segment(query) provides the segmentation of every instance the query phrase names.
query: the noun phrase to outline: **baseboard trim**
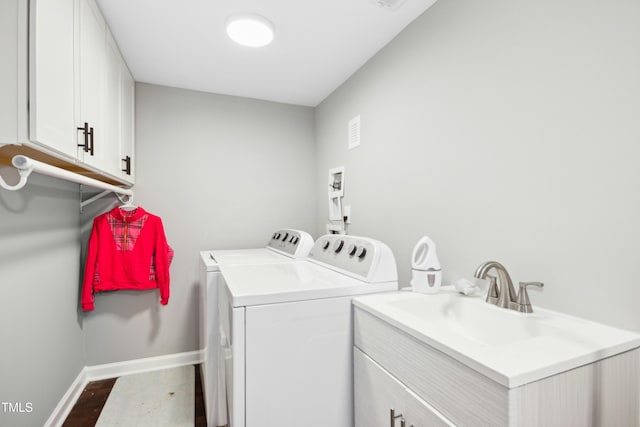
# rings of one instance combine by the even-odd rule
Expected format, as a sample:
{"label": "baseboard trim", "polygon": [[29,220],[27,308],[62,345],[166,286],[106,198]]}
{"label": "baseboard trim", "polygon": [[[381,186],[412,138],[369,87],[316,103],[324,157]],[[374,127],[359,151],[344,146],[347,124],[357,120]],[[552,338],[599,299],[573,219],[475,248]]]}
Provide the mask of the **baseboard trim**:
{"label": "baseboard trim", "polygon": [[131,360],[113,363],[99,365],[89,366],[85,368],[88,381],[93,381],[151,371],[201,363],[203,359],[203,355],[202,351],[193,351],[191,352],[186,352],[147,358]]}
{"label": "baseboard trim", "polygon": [[201,350],[146,358],[125,361],[84,367],[64,395],[45,424],[45,427],[60,427],[64,422],[84,389],[89,382],[99,380],[152,371],[202,363],[204,354]]}
{"label": "baseboard trim", "polygon": [[84,367],[78,375],[57,405],[47,421],[44,424],[45,427],[58,427],[62,425],[87,384],[88,384],[86,373],[86,367]]}

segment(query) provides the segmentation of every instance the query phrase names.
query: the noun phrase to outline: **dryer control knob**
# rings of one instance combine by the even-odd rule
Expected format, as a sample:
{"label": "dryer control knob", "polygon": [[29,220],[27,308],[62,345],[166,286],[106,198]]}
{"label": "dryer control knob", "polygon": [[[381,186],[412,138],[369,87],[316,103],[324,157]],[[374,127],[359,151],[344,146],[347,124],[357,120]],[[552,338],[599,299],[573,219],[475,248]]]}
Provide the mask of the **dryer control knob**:
{"label": "dryer control knob", "polygon": [[349,256],[354,256],[356,254],[357,250],[357,246],[354,244],[350,244],[348,248],[348,252]]}
{"label": "dryer control knob", "polygon": [[367,252],[366,248],[362,247],[358,252],[357,257],[361,259],[364,259],[367,253]]}
{"label": "dryer control knob", "polygon": [[344,245],[344,241],[342,240],[338,240],[334,245],[334,251],[335,253],[339,253],[342,249]]}

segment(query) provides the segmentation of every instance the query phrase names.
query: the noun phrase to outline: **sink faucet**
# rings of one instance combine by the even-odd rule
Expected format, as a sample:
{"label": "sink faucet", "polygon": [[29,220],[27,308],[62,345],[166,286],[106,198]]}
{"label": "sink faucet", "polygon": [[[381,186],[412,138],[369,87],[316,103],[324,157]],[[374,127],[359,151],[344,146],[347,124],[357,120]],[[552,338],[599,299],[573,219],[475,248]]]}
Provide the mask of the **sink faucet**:
{"label": "sink faucet", "polygon": [[[505,267],[501,264],[495,261],[490,261],[482,264],[477,268],[474,274],[475,278],[485,279],[489,278],[491,280],[489,289],[486,300],[488,302],[503,308],[510,308],[511,303],[515,303],[517,298],[512,281]],[[492,269],[497,273],[497,277],[488,274]]]}
{"label": "sink faucet", "polygon": [[[480,265],[475,271],[474,276],[481,279],[490,279],[490,284],[486,299],[487,302],[503,308],[511,309],[526,313],[533,313],[527,291],[527,286],[535,286],[542,287],[545,285],[540,282],[520,282],[519,294],[516,294],[512,281],[505,267],[501,264],[495,261],[489,261]],[[489,274],[492,269],[497,273],[497,277]]]}

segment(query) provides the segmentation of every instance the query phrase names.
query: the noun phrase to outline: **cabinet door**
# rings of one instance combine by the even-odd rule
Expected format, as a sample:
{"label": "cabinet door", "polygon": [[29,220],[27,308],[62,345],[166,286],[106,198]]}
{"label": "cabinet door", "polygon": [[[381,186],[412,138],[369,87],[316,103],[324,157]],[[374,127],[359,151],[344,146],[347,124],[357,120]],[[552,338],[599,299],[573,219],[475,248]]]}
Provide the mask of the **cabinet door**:
{"label": "cabinet door", "polygon": [[135,167],[134,163],[135,155],[135,82],[124,60],[121,60],[121,77],[120,81],[121,85],[121,133],[120,156],[121,174],[122,178],[131,183],[135,183]]}
{"label": "cabinet door", "polygon": [[30,94],[30,140],[73,158],[77,156],[76,137],[76,128],[74,118],[74,27],[75,17],[74,0],[30,0]]}
{"label": "cabinet door", "polygon": [[0,5],[0,147],[4,144],[22,143],[28,141],[28,92],[28,77],[27,72],[28,68],[29,8],[28,2],[21,0],[1,0]]}
{"label": "cabinet door", "polygon": [[[453,427],[454,425],[445,418],[432,407],[406,387],[381,366],[354,346],[355,416],[355,427],[395,427],[400,426],[403,418],[407,427]],[[398,417],[392,423],[390,409],[394,409]]]}
{"label": "cabinet door", "polygon": [[406,393],[404,385],[392,376],[379,365],[354,346],[354,383],[355,427],[383,427],[400,426],[401,419],[397,418],[392,425],[390,417],[390,410],[394,409],[396,414],[405,417],[405,403]]}
{"label": "cabinet door", "polygon": [[405,409],[406,427],[455,427],[455,425],[448,420],[431,406],[415,394],[408,389],[405,389]]}
{"label": "cabinet door", "polygon": [[105,81],[103,111],[104,124],[102,133],[103,137],[99,141],[104,157],[102,165],[103,169],[117,176],[121,175],[121,167],[119,159],[120,151],[122,122],[121,111],[122,96],[121,85],[121,80],[122,76],[121,69],[121,56],[117,45],[110,32],[107,29],[105,72]]}
{"label": "cabinet door", "polygon": [[[105,89],[106,35],[106,25],[99,9],[93,0],[79,0],[79,13],[78,32],[79,38],[78,42],[79,48],[78,64],[79,100],[77,107],[77,127],[82,127],[86,122],[93,131],[93,154],[82,150],[78,157],[85,163],[103,170],[109,170],[106,166],[108,156],[106,144],[106,138],[103,117],[103,101]],[[84,131],[77,131],[77,138],[78,144],[84,144]]]}

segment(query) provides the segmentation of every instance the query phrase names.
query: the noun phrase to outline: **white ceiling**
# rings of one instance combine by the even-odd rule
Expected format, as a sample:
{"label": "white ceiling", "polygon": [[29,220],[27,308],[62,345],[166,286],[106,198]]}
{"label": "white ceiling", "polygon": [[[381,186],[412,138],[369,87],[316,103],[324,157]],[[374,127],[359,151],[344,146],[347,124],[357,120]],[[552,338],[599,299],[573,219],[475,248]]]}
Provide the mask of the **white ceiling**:
{"label": "white ceiling", "polygon": [[[400,0],[396,11],[380,7],[372,0],[97,0],[136,81],[216,93],[310,106],[316,106],[418,16],[433,4],[436,0]],[[224,22],[228,16],[237,13],[259,13],[275,24],[276,33],[274,42],[265,48],[248,48],[237,45],[226,36]]]}

